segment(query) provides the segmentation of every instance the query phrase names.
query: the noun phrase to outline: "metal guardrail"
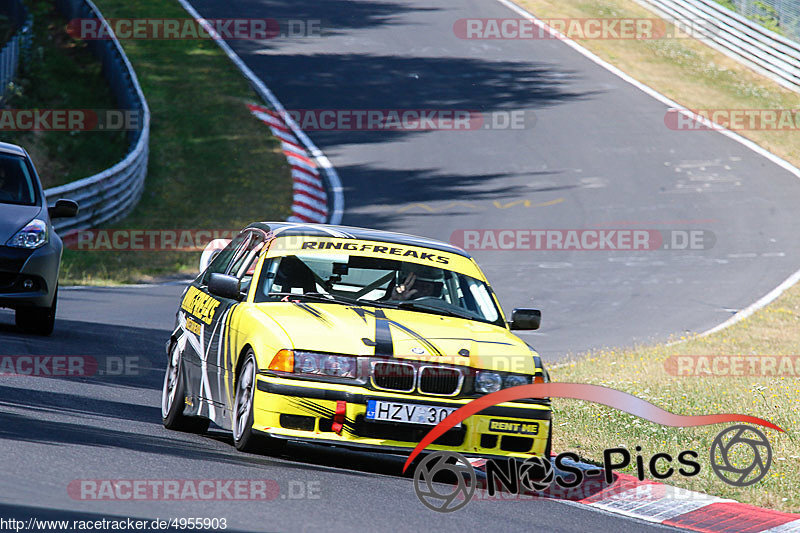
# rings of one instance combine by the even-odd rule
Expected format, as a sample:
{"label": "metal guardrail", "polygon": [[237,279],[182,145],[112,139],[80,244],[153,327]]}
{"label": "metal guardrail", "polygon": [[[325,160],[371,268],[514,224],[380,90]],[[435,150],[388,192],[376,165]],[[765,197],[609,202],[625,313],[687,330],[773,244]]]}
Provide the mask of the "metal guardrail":
{"label": "metal guardrail", "polygon": [[769,30],[755,22],[718,4],[713,0],[636,0],[639,4],[653,9],[680,26],[691,26],[693,35],[726,54],[771,78],[789,89],[800,92],[800,44]]}
{"label": "metal guardrail", "polygon": [[[741,14],[752,20],[793,40],[800,41],[800,3],[795,0],[729,0],[729,4],[734,6],[736,12]],[[722,0],[717,0],[721,3],[727,3]]]}
{"label": "metal guardrail", "polygon": [[56,7],[69,19],[87,18],[101,19],[112,39],[87,41],[89,48],[101,61],[103,74],[109,83],[118,104],[121,108],[138,112],[142,125],[141,129],[129,132],[129,151],[126,157],[114,166],[95,175],[64,185],[45,190],[49,203],[61,198],[76,200],[80,206],[80,214],[74,218],[55,220],[54,225],[59,232],[90,227],[118,220],[128,214],[138,202],[144,189],[149,153],[150,111],[135,73],[120,44],[100,12],[91,0],[56,0]]}
{"label": "metal guardrail", "polygon": [[0,13],[8,18],[14,30],[12,37],[7,42],[3,44],[0,53],[0,102],[7,93],[11,84],[16,77],[20,63],[20,58],[30,50],[33,20],[21,0],[6,0],[0,7]]}

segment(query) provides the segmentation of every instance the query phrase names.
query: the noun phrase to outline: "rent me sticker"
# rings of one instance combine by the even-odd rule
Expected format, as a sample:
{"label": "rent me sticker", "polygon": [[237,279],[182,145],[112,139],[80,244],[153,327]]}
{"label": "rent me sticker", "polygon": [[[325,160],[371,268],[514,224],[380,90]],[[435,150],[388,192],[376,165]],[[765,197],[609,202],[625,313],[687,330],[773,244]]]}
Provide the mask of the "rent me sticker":
{"label": "rent me sticker", "polygon": [[539,422],[526,422],[491,419],[489,423],[488,431],[504,433],[530,435],[537,435],[539,432]]}

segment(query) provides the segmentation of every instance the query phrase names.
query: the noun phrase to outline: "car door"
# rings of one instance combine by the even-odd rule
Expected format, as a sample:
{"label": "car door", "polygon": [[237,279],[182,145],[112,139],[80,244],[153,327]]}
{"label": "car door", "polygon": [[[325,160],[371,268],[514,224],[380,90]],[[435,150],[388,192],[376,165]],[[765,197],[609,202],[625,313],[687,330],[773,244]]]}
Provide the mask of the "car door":
{"label": "car door", "polygon": [[252,276],[251,267],[264,243],[265,235],[261,230],[252,229],[243,231],[212,261],[208,268],[187,293],[184,302],[190,299],[188,305],[181,307],[191,309],[199,302],[199,313],[193,314],[187,311],[186,328],[198,331],[192,346],[192,366],[194,371],[191,380],[200,404],[197,414],[208,417],[223,428],[229,428],[231,423],[229,403],[224,382],[227,368],[232,364],[231,355],[227,353],[230,318],[240,300],[222,297],[208,292],[208,282],[213,272],[239,278],[244,298]]}
{"label": "car door", "polygon": [[230,242],[214,259],[203,274],[196,279],[184,294],[178,317],[180,334],[184,336],[182,354],[187,382],[186,395],[198,404],[190,406],[192,414],[208,417],[222,427],[230,427],[230,417],[227,411],[222,380],[224,370],[228,319],[231,311],[240,301],[209,294],[208,281],[213,273],[229,275],[237,269],[257,244],[264,241],[258,231],[244,231]]}

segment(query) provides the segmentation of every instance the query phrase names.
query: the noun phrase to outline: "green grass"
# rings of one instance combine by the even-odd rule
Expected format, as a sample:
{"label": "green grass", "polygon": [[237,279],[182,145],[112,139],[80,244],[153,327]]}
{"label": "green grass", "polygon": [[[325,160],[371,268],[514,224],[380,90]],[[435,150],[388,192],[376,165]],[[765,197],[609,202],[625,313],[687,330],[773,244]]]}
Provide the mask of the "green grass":
{"label": "green grass", "polygon": [[[122,44],[137,73],[152,113],[149,172],[142,200],[131,216],[113,226],[119,228],[152,229],[239,229],[256,220],[283,220],[290,215],[291,191],[290,170],[277,142],[264,124],[252,117],[244,104],[258,100],[246,81],[213,41],[193,40],[156,41],[132,40]],[[61,283],[120,283],[140,281],[167,274],[196,272],[199,252],[97,252],[65,250]],[[127,0],[98,0],[97,4],[106,17],[186,18],[186,12],[173,0],[142,0],[132,3]]]}
{"label": "green grass", "polygon": [[[67,21],[58,13],[51,0],[28,0],[26,4],[34,17],[34,36],[31,49],[31,62],[23,65],[20,76],[7,98],[5,109],[117,109],[116,103],[106,81],[102,76],[100,64],[83,43],[70,39],[65,30]],[[105,169],[124,158],[129,145],[124,132],[73,131],[23,132],[2,131],[0,140],[24,146],[32,156],[45,187],[55,186],[89,176]]]}
{"label": "green grass", "polygon": [[[621,446],[631,449],[640,444],[645,459],[660,451],[675,456],[684,449],[698,450],[704,468],[695,478],[672,476],[665,483],[783,511],[800,512],[800,441],[795,434],[800,424],[800,377],[678,377],[666,370],[664,360],[673,355],[710,355],[797,354],[800,346],[800,287],[795,286],[770,306],[730,328],[705,338],[680,339],[679,344],[647,346],[625,351],[610,350],[591,354],[551,370],[554,381],[598,384],[629,392],[666,410],[681,414],[741,413],[762,417],[788,430],[783,434],[764,429],[774,449],[774,463],[767,477],[749,488],[734,488],[720,481],[710,470],[708,456],[712,440],[724,426],[681,428],[664,427],[596,404],[560,399],[554,399],[554,451],[575,451],[588,460],[600,461],[606,448]],[[633,77],[691,109],[798,109],[800,96],[759,75],[731,59],[691,38],[650,40],[583,40],[579,43]],[[541,18],[583,18],[596,17],[647,18],[655,16],[631,0],[518,0]],[[744,131],[739,133],[796,165],[800,165],[800,137],[787,131]]]}
{"label": "green grass", "polygon": [[610,350],[594,353],[550,371],[554,381],[598,384],[631,393],[671,412],[687,415],[734,413],[761,417],[785,429],[786,434],[762,428],[773,448],[773,465],[764,479],[747,488],[735,488],[720,481],[710,469],[708,456],[713,438],[729,424],[694,428],[675,428],[663,426],[596,404],[560,399],[554,399],[554,450],[560,452],[569,450],[595,461],[602,459],[603,449],[622,445],[630,450],[641,444],[646,459],[658,452],[665,452],[675,457],[681,450],[690,449],[700,453],[702,472],[695,478],[672,476],[665,483],[782,511],[800,512],[800,440],[796,434],[800,423],[800,376],[732,377],[710,376],[679,376],[664,363],[670,356],[693,355],[797,355],[800,344],[800,286],[795,286],[771,305],[732,327],[707,337],[686,339],[677,344],[648,346],[622,351]]}

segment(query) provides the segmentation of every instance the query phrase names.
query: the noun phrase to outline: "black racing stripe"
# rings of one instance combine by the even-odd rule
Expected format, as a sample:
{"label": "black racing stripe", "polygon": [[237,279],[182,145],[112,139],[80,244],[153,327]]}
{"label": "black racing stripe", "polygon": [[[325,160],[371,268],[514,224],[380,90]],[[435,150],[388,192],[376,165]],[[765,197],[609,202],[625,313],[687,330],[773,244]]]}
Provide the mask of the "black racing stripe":
{"label": "black racing stripe", "polygon": [[423,344],[432,352],[436,355],[440,356],[444,355],[439,349],[426,338],[421,335],[417,332],[406,326],[394,320],[387,320],[387,322],[396,327],[407,333],[417,340]]}
{"label": "black racing stripe", "polygon": [[324,323],[325,325],[330,326],[330,321],[318,310],[314,308],[310,305],[306,303],[298,302],[291,302],[296,306],[302,309],[313,316],[315,318]]}
{"label": "black racing stripe", "polygon": [[500,341],[494,341],[480,340],[468,338],[458,337],[437,337],[437,340],[455,340],[470,341],[475,343],[492,344],[507,345],[512,347],[513,343],[504,342]]}
{"label": "black racing stripe", "polygon": [[358,307],[348,307],[352,310],[366,323],[367,322],[366,318],[367,312],[365,309]]}
{"label": "black racing stripe", "polygon": [[375,309],[374,316],[376,321],[375,352],[376,356],[394,356],[394,350],[392,336],[390,326],[390,322],[386,317],[383,311],[379,309]]}
{"label": "black racing stripe", "polygon": [[[335,411],[326,408],[305,399],[300,399],[298,400],[291,401],[292,404],[311,413],[315,414],[322,418],[334,419]],[[350,432],[355,431],[355,426],[354,421],[345,418],[342,426]]]}
{"label": "black racing stripe", "polygon": [[[388,319],[382,309],[377,309],[373,312],[362,308],[352,307],[350,308],[359,315],[364,321],[366,315],[370,315],[376,318],[376,348],[375,355],[394,356],[391,332],[391,327],[396,327],[405,332],[427,347],[429,351],[436,355],[440,356],[444,355],[438,348],[422,335],[408,327],[392,319]],[[387,352],[383,351],[386,347],[381,345],[380,341],[384,336],[388,338],[391,350]]]}
{"label": "black racing stripe", "polygon": [[336,412],[334,410],[325,408],[306,399],[296,399],[289,402],[295,406],[313,413],[323,417],[332,418]]}

